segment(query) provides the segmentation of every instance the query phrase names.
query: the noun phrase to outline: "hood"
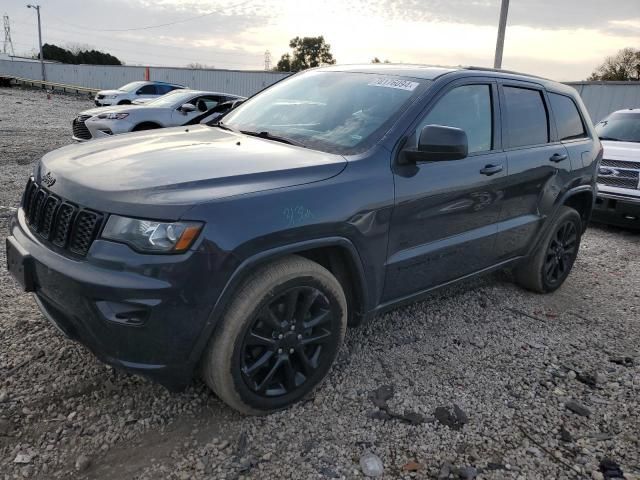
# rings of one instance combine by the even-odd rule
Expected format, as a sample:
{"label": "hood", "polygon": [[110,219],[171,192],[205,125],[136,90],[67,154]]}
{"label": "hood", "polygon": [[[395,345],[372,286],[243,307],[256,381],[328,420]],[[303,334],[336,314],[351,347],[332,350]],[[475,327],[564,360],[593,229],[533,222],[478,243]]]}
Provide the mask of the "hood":
{"label": "hood", "polygon": [[636,161],[640,161],[640,143],[636,142],[626,142],[603,140],[601,141],[604,150],[603,154],[603,158],[619,160]]}
{"label": "hood", "polygon": [[101,107],[97,107],[83,111],[78,115],[88,115],[93,116],[98,115],[102,113],[123,112],[129,112],[134,111],[141,108],[148,108],[148,105],[135,105],[129,104],[127,105],[111,106]]}
{"label": "hood", "polygon": [[49,173],[54,180],[50,190],[68,200],[102,212],[162,219],[176,219],[195,204],[233,196],[321,181],[339,174],[347,166],[344,157],[239,134],[212,127],[200,125],[186,128],[180,127],[121,135],[111,138],[67,146],[49,153],[42,158],[35,172],[36,182]]}
{"label": "hood", "polygon": [[120,95],[127,92],[120,90],[102,90],[97,92],[97,95]]}

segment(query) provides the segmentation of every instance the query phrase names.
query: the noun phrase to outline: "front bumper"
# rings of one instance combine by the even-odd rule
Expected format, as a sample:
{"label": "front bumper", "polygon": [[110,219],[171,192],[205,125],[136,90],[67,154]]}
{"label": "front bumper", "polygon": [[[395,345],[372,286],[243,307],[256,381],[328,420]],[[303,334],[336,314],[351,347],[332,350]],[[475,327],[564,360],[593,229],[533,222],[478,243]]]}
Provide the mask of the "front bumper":
{"label": "front bumper", "polygon": [[130,132],[134,126],[127,118],[118,120],[101,119],[95,116],[88,119],[85,123],[85,125],[91,134],[93,139],[109,138],[116,135]]}
{"label": "front bumper", "polygon": [[640,228],[640,196],[635,196],[599,191],[596,200],[592,216],[592,220],[596,222],[609,224],[623,227]]}
{"label": "front bumper", "polygon": [[125,245],[95,239],[86,259],[73,259],[47,247],[26,227],[22,208],[10,223],[10,241],[19,251],[28,253],[32,280],[31,285],[38,304],[44,315],[68,337],[83,344],[105,363],[146,376],[173,390],[182,389],[190,383],[198,358],[194,356],[194,348],[202,335],[217,297],[204,280],[209,263],[202,252],[189,252],[179,255],[146,255],[135,253]]}

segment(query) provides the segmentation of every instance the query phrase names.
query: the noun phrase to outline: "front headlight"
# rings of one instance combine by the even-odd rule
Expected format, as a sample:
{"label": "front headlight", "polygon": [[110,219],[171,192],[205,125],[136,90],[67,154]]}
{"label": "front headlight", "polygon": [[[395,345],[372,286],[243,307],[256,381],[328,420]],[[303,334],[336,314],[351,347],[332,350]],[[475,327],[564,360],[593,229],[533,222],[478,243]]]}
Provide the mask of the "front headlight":
{"label": "front headlight", "polygon": [[136,250],[154,253],[180,253],[186,251],[194,242],[203,226],[202,222],[166,222],[129,218],[111,214],[102,233],[102,238],[108,239],[127,244]]}
{"label": "front headlight", "polygon": [[126,117],[130,114],[126,113],[103,113],[98,115],[99,120],[100,119],[110,119],[114,120],[127,118]]}
{"label": "front headlight", "polygon": [[114,99],[118,97],[118,95],[108,95],[106,96],[105,97],[105,98],[110,99]]}

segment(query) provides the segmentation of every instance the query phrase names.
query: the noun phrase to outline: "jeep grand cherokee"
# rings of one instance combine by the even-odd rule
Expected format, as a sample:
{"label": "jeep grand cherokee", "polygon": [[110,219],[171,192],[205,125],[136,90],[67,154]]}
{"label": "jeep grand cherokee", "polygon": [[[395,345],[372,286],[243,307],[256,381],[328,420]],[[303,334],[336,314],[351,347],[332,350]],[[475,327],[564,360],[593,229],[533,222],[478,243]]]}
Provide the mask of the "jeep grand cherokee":
{"label": "jeep grand cherokee", "polygon": [[8,267],[26,291],[32,292],[43,313],[68,336],[81,342],[107,363],[148,376],[175,390],[187,385],[196,371],[227,404],[249,415],[281,409],[304,397],[326,376],[344,338],[346,327],[454,281],[511,266],[520,285],[537,292],[552,292],[562,285],[573,266],[593,205],[596,167],[602,149],[582,102],[573,89],[554,82],[525,75],[473,68],[440,68],[396,65],[322,68],[294,75],[249,99],[214,126],[202,125],[131,134],[62,148],[45,155],[33,170],[7,240]]}

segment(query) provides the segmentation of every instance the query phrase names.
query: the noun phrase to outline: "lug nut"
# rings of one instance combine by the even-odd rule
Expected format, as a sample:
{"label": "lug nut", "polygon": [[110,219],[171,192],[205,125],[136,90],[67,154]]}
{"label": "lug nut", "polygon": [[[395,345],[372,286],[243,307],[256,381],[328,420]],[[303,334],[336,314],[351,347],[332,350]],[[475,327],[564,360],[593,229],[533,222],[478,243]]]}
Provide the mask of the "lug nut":
{"label": "lug nut", "polygon": [[278,354],[281,354],[283,352],[282,348],[279,348],[278,350]]}
{"label": "lug nut", "polygon": [[292,331],[295,330],[295,324],[290,326],[292,327],[290,328]]}
{"label": "lug nut", "polygon": [[294,353],[294,349],[292,347],[289,351],[290,354],[293,354]]}
{"label": "lug nut", "polygon": [[300,333],[297,337],[298,340],[301,340],[302,339],[302,335]]}
{"label": "lug nut", "polygon": [[281,339],[279,340],[283,339],[283,334],[279,334],[278,337],[278,339]]}

